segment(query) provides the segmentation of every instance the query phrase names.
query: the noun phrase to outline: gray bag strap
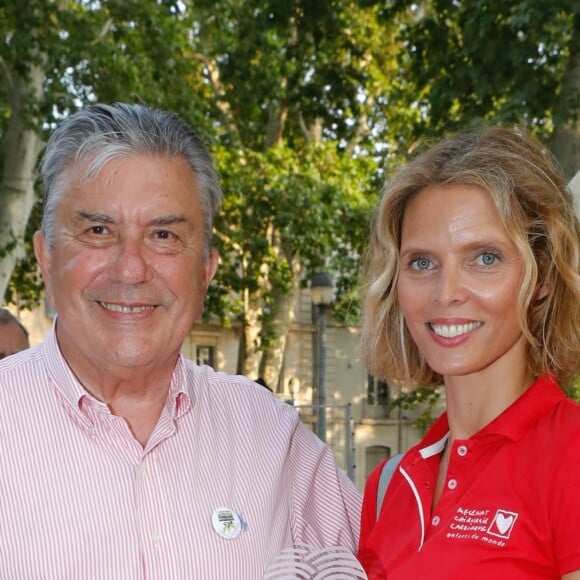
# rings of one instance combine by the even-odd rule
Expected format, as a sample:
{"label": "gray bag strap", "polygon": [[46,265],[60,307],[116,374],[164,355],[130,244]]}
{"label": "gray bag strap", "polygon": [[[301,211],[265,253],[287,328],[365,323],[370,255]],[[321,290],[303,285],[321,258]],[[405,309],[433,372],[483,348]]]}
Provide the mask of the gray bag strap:
{"label": "gray bag strap", "polygon": [[388,486],[393,474],[400,462],[404,454],[402,453],[393,456],[386,461],[382,468],[379,480],[377,495],[377,504],[376,519],[378,520],[383,502]]}

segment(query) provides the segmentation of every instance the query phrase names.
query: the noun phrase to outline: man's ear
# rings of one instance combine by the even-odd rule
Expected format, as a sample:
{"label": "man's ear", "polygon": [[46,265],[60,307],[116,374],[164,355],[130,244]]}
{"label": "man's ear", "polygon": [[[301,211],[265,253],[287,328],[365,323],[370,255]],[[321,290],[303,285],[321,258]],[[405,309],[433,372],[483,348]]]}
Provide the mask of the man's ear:
{"label": "man's ear", "polygon": [[54,305],[51,281],[50,273],[51,271],[51,255],[44,235],[39,229],[33,236],[33,243],[34,253],[40,268],[45,287],[46,295],[50,302]]}
{"label": "man's ear", "polygon": [[211,248],[209,255],[206,262],[205,269],[205,281],[206,291],[208,287],[216,272],[218,266],[219,260],[219,251],[215,248]]}

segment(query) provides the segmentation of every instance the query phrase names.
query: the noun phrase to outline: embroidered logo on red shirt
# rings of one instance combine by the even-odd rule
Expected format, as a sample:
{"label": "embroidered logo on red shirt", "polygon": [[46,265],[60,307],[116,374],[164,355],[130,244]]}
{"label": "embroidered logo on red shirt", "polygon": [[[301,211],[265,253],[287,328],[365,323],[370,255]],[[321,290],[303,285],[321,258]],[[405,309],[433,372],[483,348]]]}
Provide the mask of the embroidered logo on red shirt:
{"label": "embroidered logo on red shirt", "polygon": [[505,539],[509,539],[510,536],[518,516],[518,514],[514,512],[498,509],[487,531],[488,534]]}
{"label": "embroidered logo on red shirt", "polygon": [[[493,510],[479,507],[475,508],[468,508],[459,506],[447,529],[446,538],[450,540],[461,541],[481,542],[489,546],[496,546],[500,548],[505,548],[512,532],[519,514],[515,512],[503,509],[496,509],[492,518]],[[432,521],[432,525],[439,525],[439,519],[437,515]]]}

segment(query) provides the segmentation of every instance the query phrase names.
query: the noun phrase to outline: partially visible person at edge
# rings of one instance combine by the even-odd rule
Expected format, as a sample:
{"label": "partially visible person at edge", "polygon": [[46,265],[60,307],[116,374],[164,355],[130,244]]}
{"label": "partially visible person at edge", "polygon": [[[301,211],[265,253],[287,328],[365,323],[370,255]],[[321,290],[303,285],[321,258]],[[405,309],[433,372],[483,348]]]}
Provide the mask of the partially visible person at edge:
{"label": "partially visible person at edge", "polygon": [[562,388],[580,368],[580,318],[579,227],[571,197],[549,154],[530,136],[519,130],[491,128],[448,137],[398,171],[385,187],[373,227],[368,263],[369,275],[362,335],[364,357],[370,372],[384,380],[409,385],[445,385],[446,409],[419,443],[405,454],[391,478],[377,522],[377,488],[382,465],[368,479],[364,497],[359,557],[370,578],[408,579],[580,579],[580,406],[566,397]]}
{"label": "partially visible person at edge", "polygon": [[0,308],[0,359],[4,358],[28,348],[29,348],[29,334],[26,328],[10,311],[4,308]]}
{"label": "partially visible person at edge", "polygon": [[196,366],[179,353],[193,322],[200,319],[206,291],[219,261],[211,243],[213,218],[223,194],[207,148],[184,122],[173,114],[137,105],[94,105],[67,118],[51,136],[41,165],[45,207],[41,229],[33,238],[48,297],[58,314],[44,343],[0,363],[0,578],[175,579],[261,579],[270,562],[284,549],[303,543],[316,547],[341,545],[355,557],[360,521],[360,494],[343,472],[337,469],[330,450],[299,421],[296,411],[251,380]]}

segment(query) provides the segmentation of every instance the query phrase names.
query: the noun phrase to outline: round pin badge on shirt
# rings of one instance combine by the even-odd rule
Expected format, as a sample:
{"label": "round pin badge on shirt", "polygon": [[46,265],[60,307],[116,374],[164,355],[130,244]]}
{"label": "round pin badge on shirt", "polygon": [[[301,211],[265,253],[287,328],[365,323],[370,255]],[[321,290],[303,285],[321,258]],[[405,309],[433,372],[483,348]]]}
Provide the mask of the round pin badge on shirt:
{"label": "round pin badge on shirt", "polygon": [[212,524],[215,530],[222,538],[229,539],[233,539],[237,537],[241,530],[241,521],[238,515],[234,511],[229,508],[222,507],[215,510],[212,516]]}

